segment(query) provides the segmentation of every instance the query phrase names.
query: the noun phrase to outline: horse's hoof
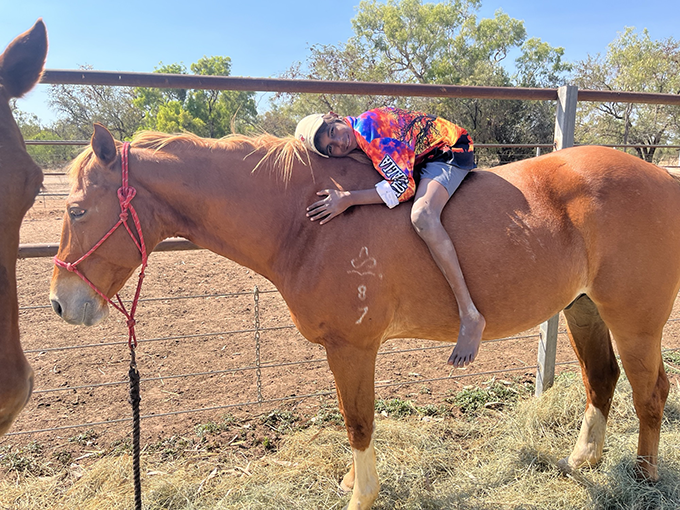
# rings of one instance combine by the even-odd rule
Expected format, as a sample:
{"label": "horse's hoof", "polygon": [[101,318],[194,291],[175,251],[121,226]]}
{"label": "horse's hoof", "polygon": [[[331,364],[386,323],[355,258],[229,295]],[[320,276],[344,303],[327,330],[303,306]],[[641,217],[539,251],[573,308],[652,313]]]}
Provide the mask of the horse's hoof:
{"label": "horse's hoof", "polygon": [[355,476],[354,467],[353,463],[349,463],[349,470],[344,476],[340,484],[340,489],[345,493],[351,492],[353,490],[355,482]]}
{"label": "horse's hoof", "polygon": [[634,468],[634,473],[635,479],[639,482],[652,484],[658,482],[659,479],[658,468],[649,464],[649,463],[643,460],[638,460],[638,461]]}

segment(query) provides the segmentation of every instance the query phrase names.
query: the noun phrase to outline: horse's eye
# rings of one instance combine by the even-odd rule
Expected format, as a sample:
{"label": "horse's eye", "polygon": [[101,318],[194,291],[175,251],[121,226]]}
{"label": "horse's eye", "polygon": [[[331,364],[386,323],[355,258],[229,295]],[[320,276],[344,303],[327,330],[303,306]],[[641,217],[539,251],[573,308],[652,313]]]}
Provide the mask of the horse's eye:
{"label": "horse's eye", "polygon": [[68,211],[70,218],[76,220],[80,218],[85,214],[85,210],[81,208],[77,207],[70,207]]}

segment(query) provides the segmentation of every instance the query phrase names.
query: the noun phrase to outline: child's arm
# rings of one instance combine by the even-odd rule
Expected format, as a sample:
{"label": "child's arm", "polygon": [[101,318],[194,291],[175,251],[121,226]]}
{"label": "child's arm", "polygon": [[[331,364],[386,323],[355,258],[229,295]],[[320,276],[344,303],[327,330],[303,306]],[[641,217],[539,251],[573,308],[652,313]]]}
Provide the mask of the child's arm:
{"label": "child's arm", "polygon": [[380,204],[384,203],[375,188],[368,189],[345,191],[333,189],[328,189],[317,192],[317,195],[327,197],[314,203],[307,208],[307,216],[313,221],[320,220],[321,225],[326,223],[343,212],[350,207],[355,205],[376,204]]}

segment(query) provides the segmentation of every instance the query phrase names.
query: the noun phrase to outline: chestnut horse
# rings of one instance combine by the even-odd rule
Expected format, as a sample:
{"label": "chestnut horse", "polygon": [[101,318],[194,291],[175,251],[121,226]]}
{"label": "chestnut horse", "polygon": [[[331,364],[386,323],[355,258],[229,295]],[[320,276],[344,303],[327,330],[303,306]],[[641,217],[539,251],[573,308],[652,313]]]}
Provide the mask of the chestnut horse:
{"label": "chestnut horse", "polygon": [[24,141],[9,107],[10,99],[22,96],[36,84],[42,73],[47,51],[47,41],[46,28],[40,19],[31,29],[15,38],[0,56],[0,435],[7,431],[31,395],[33,384],[33,372],[23,353],[19,339],[18,310],[16,283],[16,265],[19,241],[19,231],[24,216],[33,203],[42,185],[43,173],[27,153]]}
{"label": "chestnut horse", "polygon": [[[374,369],[379,346],[389,338],[412,337],[454,342],[458,331],[457,307],[449,287],[410,223],[408,205],[393,210],[375,205],[355,207],[324,226],[308,221],[304,212],[322,188],[364,189],[377,183],[378,173],[352,158],[326,159],[307,153],[299,142],[267,135],[210,140],[188,135],[141,134],[130,144],[129,179],[137,194],[133,200],[148,250],[167,237],[180,236],[256,271],[274,283],[287,303],[296,326],[309,341],[324,345],[353,452],[353,465],[341,485],[354,489],[349,508],[369,508],[380,491],[374,451]],[[443,221],[452,235],[471,294],[487,321],[485,339],[504,337],[531,328],[564,309],[572,343],[581,365],[588,398],[578,443],[565,463],[573,468],[598,462],[602,454],[606,421],[619,371],[609,334],[611,330],[629,379],[640,424],[637,469],[644,478],[656,479],[661,419],[669,388],[661,357],[661,335],[680,285],[680,185],[667,171],[617,150],[593,146],[567,149],[544,156],[470,174],[443,213]],[[87,253],[118,220],[122,146],[102,125],[96,125],[90,146],[72,163],[72,181],[57,258],[71,264]],[[124,229],[119,229],[77,267],[108,298],[118,292],[141,262],[140,251]],[[108,314],[107,302],[74,273],[56,266],[50,287],[53,309],[69,323],[95,325]]]}

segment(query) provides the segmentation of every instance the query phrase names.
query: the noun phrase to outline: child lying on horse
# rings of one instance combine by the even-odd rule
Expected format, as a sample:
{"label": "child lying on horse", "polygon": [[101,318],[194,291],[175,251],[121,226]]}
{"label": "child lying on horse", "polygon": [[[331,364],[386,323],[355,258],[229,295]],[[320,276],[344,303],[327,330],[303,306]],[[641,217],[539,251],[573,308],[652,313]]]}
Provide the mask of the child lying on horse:
{"label": "child lying on horse", "polygon": [[[465,367],[476,358],[486,321],[477,309],[467,288],[452,240],[441,223],[441,211],[469,171],[475,167],[472,141],[466,130],[442,118],[422,113],[392,108],[376,108],[355,117],[342,118],[333,113],[309,115],[301,120],[297,126],[295,135],[307,148],[324,157],[345,157],[357,148],[364,152],[384,179],[373,188],[347,191],[332,189],[321,190],[316,194],[326,197],[307,207],[307,217],[323,225],[353,205],[384,203],[391,208],[413,197],[411,220],[416,231],[427,245],[433,258],[451,287],[458,304],[460,325],[457,343],[447,362],[456,367]],[[417,190],[415,177],[420,177]]]}

